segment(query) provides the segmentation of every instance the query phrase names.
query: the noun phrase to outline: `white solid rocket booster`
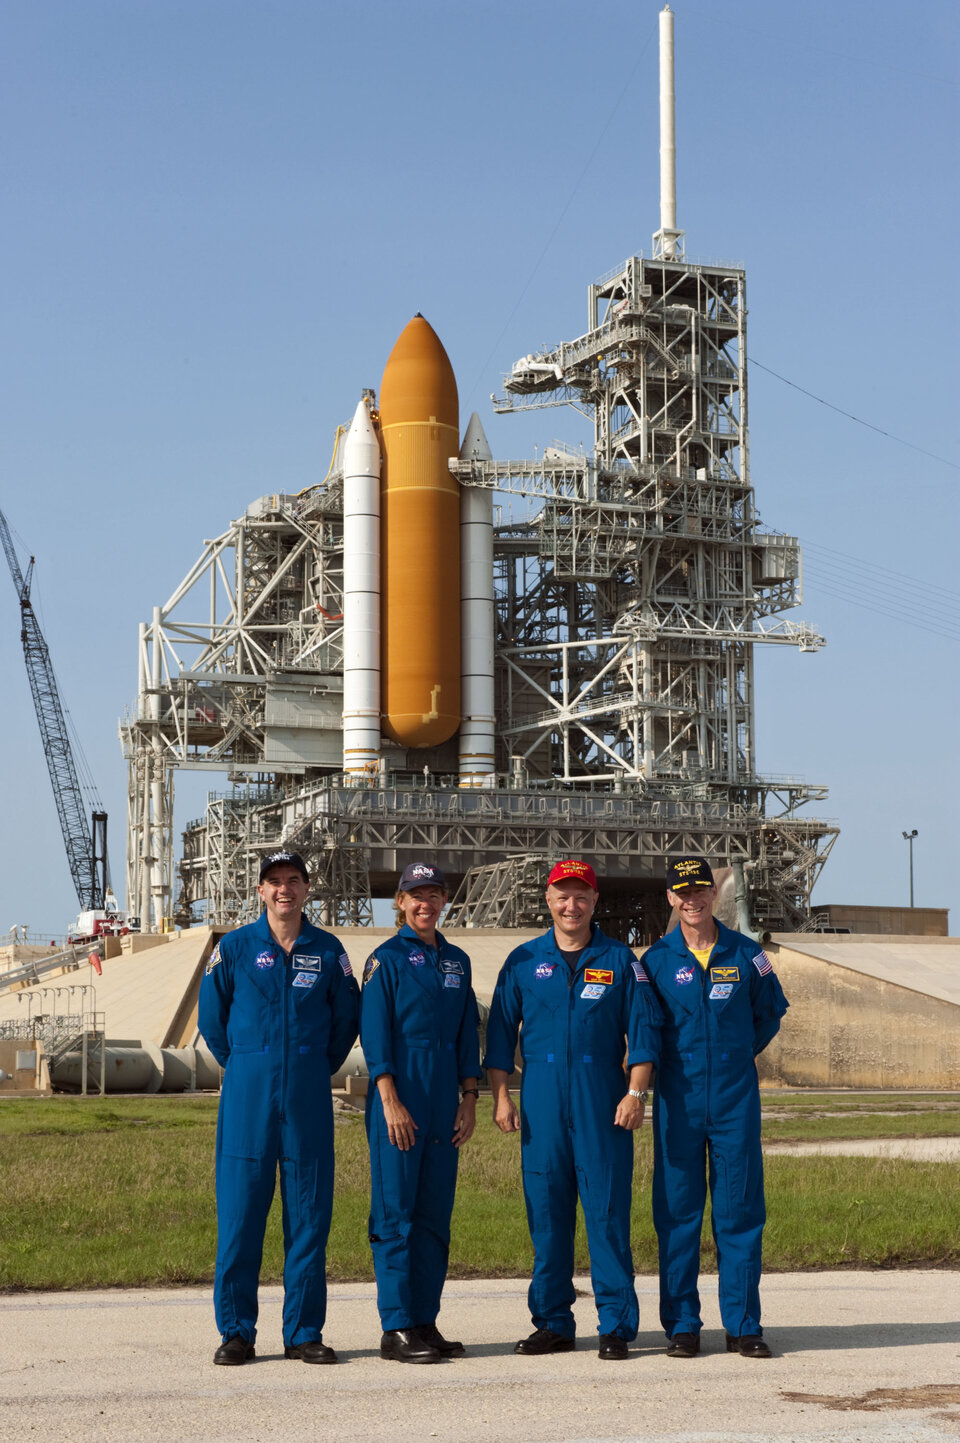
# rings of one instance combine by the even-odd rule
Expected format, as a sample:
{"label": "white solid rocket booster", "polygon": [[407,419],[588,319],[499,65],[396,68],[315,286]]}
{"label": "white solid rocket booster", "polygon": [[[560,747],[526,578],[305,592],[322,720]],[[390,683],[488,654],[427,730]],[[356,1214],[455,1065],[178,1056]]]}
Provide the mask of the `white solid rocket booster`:
{"label": "white solid rocket booster", "polygon": [[380,482],[381,452],[366,400],[360,400],[346,439],[343,455],[343,765],[345,774],[368,775],[377,769],[380,750]]}
{"label": "white solid rocket booster", "polygon": [[[459,786],[471,788],[489,785],[495,764],[494,733],[494,628],[493,551],[493,490],[467,485],[461,487],[460,510],[461,568],[461,720],[459,732]],[[459,454],[461,460],[492,460],[492,455],[477,412],[472,413]]]}

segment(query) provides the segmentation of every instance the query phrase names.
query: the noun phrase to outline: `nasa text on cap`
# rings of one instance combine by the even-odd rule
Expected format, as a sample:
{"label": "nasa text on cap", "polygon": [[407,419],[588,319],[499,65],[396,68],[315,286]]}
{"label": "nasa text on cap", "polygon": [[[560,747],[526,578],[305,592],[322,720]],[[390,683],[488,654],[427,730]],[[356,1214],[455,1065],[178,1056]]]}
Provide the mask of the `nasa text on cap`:
{"label": "nasa text on cap", "polygon": [[714,878],[710,867],[705,859],[697,857],[686,857],[669,862],[667,870],[667,889],[676,893],[691,886],[710,887],[714,885]]}
{"label": "nasa text on cap", "polygon": [[259,874],[259,882],[262,883],[267,873],[275,866],[293,866],[305,880],[309,881],[309,875],[305,864],[301,856],[295,852],[284,850],[279,850],[265,856],[261,862]]}
{"label": "nasa text on cap", "polygon": [[568,860],[557,863],[550,872],[548,879],[548,886],[564,880],[573,879],[579,880],[598,892],[598,887],[594,870],[590,865],[578,860]]}
{"label": "nasa text on cap", "polygon": [[421,886],[437,886],[447,891],[445,877],[438,867],[431,864],[419,863],[411,863],[404,868],[398,884],[398,891],[409,891]]}

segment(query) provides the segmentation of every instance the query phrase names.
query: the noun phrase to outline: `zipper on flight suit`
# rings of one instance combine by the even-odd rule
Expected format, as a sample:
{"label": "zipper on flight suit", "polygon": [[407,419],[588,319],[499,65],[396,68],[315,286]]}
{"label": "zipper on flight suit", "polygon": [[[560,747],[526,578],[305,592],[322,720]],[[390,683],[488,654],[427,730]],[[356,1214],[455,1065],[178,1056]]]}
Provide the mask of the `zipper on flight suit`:
{"label": "zipper on flight suit", "polygon": [[[573,993],[574,985],[590,959],[589,954],[589,942],[581,954],[576,970],[568,973],[568,1003],[566,1049],[568,1112],[567,1124],[570,1131],[574,1132],[572,1113],[572,1089],[570,1085],[570,1080],[572,1076],[571,1065],[571,1028],[576,999]],[[566,968],[566,963],[561,954],[561,960]]]}
{"label": "zipper on flight suit", "polygon": [[708,959],[708,966],[705,968],[700,965],[699,959],[691,954],[694,965],[701,974],[701,1023],[703,1030],[706,1067],[705,1108],[705,1122],[708,1128],[712,1121],[711,1110],[711,1093],[712,1061],[710,1041],[708,1002],[706,992],[711,960],[717,944],[715,944]]}
{"label": "zipper on flight suit", "polygon": [[289,956],[281,946],[281,952],[283,959],[283,979],[281,1021],[281,1090],[279,1114],[279,1120],[282,1125],[285,1121],[285,1106],[287,1087],[287,1018],[288,996],[292,998],[292,986],[288,984],[288,964],[292,967],[292,948]]}

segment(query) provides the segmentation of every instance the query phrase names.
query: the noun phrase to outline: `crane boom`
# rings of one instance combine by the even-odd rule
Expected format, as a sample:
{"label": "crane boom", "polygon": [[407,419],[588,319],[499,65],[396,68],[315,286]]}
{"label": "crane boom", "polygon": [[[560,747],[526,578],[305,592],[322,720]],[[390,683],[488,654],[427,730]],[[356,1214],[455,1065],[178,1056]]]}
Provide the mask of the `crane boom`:
{"label": "crane boom", "polygon": [[30,592],[34,563],[32,556],[25,579],[21,571],[5,516],[0,509],[0,534],[21,609],[21,642],[44,751],[71,873],[81,908],[103,908],[106,889],[106,813],[93,811],[92,831],[85,814],[75,762],[49,651],[32,606]]}

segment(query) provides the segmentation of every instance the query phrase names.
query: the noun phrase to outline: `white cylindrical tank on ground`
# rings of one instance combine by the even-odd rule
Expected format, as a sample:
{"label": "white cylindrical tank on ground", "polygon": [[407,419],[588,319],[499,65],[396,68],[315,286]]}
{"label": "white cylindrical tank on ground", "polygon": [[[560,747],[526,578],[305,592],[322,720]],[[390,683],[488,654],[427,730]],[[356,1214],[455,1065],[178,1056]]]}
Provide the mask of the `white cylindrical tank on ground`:
{"label": "white cylindrical tank on ground", "polygon": [[[220,1086],[221,1068],[206,1046],[171,1048],[161,1048],[154,1043],[120,1044],[108,1042],[105,1049],[105,1091],[127,1093],[183,1092],[197,1090],[217,1090]],[[78,1049],[66,1053],[55,1062],[51,1070],[53,1088],[80,1092],[83,1075],[82,1052]],[[87,1067],[87,1085],[90,1092],[100,1091],[99,1050],[91,1046]]]}
{"label": "white cylindrical tank on ground", "polygon": [[[460,521],[461,566],[461,722],[459,732],[459,786],[470,788],[489,785],[495,768],[494,666],[495,614],[493,575],[493,490],[467,485],[461,488]],[[459,454],[461,460],[491,461],[491,452],[478,415],[472,413]]]}
{"label": "white cylindrical tank on ground", "polygon": [[380,750],[380,488],[381,452],[366,400],[360,400],[344,445],[343,458],[343,766],[346,775],[371,775],[376,771]]}

